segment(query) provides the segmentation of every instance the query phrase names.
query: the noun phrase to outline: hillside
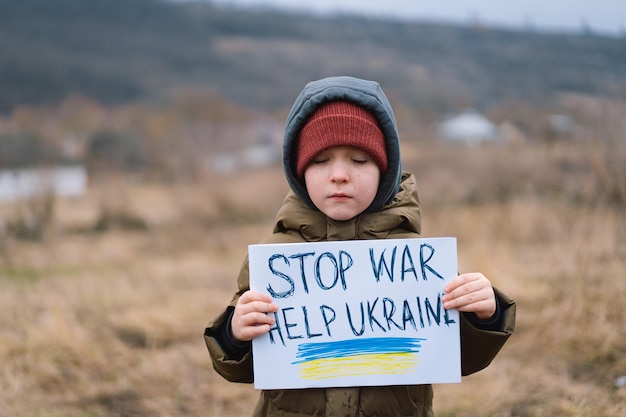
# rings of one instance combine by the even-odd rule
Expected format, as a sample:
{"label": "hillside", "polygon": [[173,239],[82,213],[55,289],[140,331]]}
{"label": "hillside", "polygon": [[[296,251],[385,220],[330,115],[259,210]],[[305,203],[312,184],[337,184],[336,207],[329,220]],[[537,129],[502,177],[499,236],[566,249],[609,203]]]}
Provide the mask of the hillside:
{"label": "hillside", "polygon": [[624,39],[587,35],[534,33],[476,27],[447,26],[429,23],[374,20],[351,16],[320,17],[295,14],[267,9],[241,9],[207,3],[170,3],[159,0],[23,0],[19,2],[0,0],[0,112],[8,112],[17,105],[55,103],[72,93],[88,96],[108,105],[139,100],[163,100],[180,87],[191,87],[217,91],[228,99],[255,107],[283,107],[288,105],[305,82],[315,78],[343,73],[379,80],[389,94],[411,106],[441,110],[460,104],[484,106],[513,98],[546,103],[555,92],[568,91],[620,98],[626,96],[626,51]]}

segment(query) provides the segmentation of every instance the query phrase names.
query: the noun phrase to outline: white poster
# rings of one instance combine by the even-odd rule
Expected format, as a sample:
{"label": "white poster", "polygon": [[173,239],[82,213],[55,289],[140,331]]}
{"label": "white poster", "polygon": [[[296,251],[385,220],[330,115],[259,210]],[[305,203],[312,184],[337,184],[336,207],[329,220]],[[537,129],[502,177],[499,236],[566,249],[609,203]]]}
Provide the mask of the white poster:
{"label": "white poster", "polygon": [[444,285],[458,274],[455,238],[433,238],[427,239],[367,240],[249,246],[250,289],[269,294],[280,309],[272,314],[277,321],[269,333],[253,340],[255,388],[266,389],[388,385],[461,382],[459,315],[457,310],[444,310],[442,299]]}

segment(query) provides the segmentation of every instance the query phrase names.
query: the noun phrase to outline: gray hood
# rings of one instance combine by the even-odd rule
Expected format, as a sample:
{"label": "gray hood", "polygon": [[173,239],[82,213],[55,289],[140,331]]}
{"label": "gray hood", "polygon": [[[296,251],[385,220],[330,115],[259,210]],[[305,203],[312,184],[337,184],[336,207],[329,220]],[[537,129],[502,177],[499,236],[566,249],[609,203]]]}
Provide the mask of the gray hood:
{"label": "gray hood", "polygon": [[299,133],[309,118],[322,104],[333,101],[348,101],[363,107],[369,111],[377,118],[385,138],[388,163],[388,170],[381,178],[378,191],[372,203],[364,212],[373,212],[378,210],[393,199],[399,189],[402,173],[398,130],[392,108],[380,86],[377,82],[344,76],[326,78],[308,83],[296,99],[294,104],[287,118],[283,146],[283,168],[288,182],[295,195],[311,208],[316,209],[308,194],[304,183],[298,180],[295,170],[295,155]]}

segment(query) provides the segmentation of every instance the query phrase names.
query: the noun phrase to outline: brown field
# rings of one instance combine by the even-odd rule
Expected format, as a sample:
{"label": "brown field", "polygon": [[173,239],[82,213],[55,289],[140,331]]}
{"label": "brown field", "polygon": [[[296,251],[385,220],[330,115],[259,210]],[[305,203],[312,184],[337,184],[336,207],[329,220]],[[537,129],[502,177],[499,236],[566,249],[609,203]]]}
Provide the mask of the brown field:
{"label": "brown field", "polygon": [[[92,184],[88,195],[76,200],[53,200],[52,219],[41,240],[17,239],[6,232],[8,223],[25,223],[42,202],[0,207],[4,228],[0,236],[0,416],[57,417],[219,416],[238,417],[249,415],[258,396],[252,386],[227,383],[213,371],[202,337],[204,326],[231,298],[238,269],[249,243],[255,243],[270,231],[272,217],[287,189],[279,167],[227,177],[211,177],[195,183],[145,184],[104,178]],[[517,331],[490,367],[458,384],[435,386],[436,416],[524,416],[590,416],[621,417],[626,415],[626,387],[615,383],[626,371],[626,146],[550,145],[470,148],[404,145],[405,166],[416,173],[423,203],[423,236],[457,236],[460,271],[481,271],[518,302]]]}

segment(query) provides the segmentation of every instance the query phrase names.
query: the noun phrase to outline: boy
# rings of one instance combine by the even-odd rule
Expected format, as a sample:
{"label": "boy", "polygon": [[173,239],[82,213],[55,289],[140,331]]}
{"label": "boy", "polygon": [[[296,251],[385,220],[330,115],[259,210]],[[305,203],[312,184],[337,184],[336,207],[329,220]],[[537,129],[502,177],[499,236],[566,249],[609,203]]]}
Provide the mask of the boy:
{"label": "boy", "polygon": [[[287,243],[361,239],[419,238],[421,225],[420,210],[414,175],[402,172],[397,127],[391,106],[377,83],[350,77],[332,77],[308,83],[296,100],[287,118],[283,148],[283,168],[291,190],[277,214],[273,234],[262,243]],[[278,390],[263,391],[253,413],[253,417],[270,416],[432,416],[432,385]],[[468,375],[482,369],[489,364],[514,330],[515,303],[493,287],[482,273],[468,273],[457,276],[445,286],[444,309],[454,308],[461,312],[461,351],[462,375]],[[269,331],[275,319],[266,313],[278,310],[268,295],[249,290],[248,263],[246,259],[240,272],[238,282],[239,289],[225,311],[205,329],[205,340],[216,371],[231,382],[253,382],[251,340]]]}

